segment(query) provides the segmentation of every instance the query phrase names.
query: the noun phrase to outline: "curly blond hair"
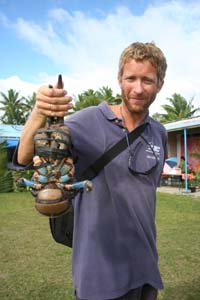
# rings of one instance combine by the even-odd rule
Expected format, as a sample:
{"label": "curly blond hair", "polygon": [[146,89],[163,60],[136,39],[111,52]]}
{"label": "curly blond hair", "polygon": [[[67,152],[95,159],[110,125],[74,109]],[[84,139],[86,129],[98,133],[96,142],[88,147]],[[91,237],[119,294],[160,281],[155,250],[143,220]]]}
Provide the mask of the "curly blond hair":
{"label": "curly blond hair", "polygon": [[125,48],[120,57],[119,64],[118,75],[118,79],[122,78],[123,73],[124,65],[128,62],[133,59],[137,61],[142,61],[146,60],[150,61],[152,65],[156,68],[157,72],[158,80],[159,83],[163,81],[165,77],[167,66],[166,58],[160,48],[157,47],[154,42],[148,43],[135,42],[130,45],[126,48]]}

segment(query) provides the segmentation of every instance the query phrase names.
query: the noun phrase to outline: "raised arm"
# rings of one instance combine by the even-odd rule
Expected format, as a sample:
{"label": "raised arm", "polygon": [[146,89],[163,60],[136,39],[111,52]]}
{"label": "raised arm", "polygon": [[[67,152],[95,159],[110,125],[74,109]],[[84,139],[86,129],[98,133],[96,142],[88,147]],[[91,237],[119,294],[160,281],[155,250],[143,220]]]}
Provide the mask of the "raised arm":
{"label": "raised arm", "polygon": [[47,117],[49,116],[62,117],[67,114],[68,110],[73,107],[71,103],[72,97],[68,96],[66,90],[55,87],[42,86],[38,91],[36,98],[36,103],[30,116],[23,128],[20,140],[18,151],[18,155],[17,159],[19,164],[25,165],[31,162],[34,154],[34,136],[37,130],[45,126]]}

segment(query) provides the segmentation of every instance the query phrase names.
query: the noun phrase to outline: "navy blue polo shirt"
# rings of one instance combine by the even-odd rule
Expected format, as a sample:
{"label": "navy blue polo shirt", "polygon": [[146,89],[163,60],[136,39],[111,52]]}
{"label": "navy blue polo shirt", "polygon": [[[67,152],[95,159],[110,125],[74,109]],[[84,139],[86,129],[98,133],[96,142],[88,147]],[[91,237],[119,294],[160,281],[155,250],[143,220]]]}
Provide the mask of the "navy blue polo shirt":
{"label": "navy blue polo shirt", "polygon": [[[158,289],[164,288],[162,282],[158,267],[158,256],[156,246],[155,212],[156,198],[156,188],[159,183],[166,153],[167,135],[164,127],[149,116],[142,122],[147,122],[148,126],[138,139],[109,163],[93,180],[93,191],[78,194],[74,200],[75,217],[72,264],[72,270],[74,285],[78,298],[92,300],[99,300],[117,298],[131,290],[148,283]],[[66,124],[71,130],[72,141],[77,157],[76,165],[76,178],[90,165],[108,149],[125,136],[125,129],[122,124],[122,120],[117,118],[110,109],[107,103],[103,102],[98,106],[81,110],[67,119]],[[150,170],[148,175],[140,174]],[[129,171],[128,167],[133,168],[133,173]],[[132,160],[130,165],[130,155]]]}

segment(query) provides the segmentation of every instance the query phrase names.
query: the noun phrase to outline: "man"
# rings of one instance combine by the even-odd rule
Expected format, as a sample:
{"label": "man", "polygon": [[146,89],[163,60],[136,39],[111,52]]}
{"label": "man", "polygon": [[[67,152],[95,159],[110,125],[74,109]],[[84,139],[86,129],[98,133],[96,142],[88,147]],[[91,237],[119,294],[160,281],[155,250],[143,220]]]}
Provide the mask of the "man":
{"label": "man", "polygon": [[[106,300],[110,299],[131,300],[157,300],[157,290],[163,288],[162,282],[158,268],[158,259],[156,245],[155,210],[156,188],[159,183],[166,155],[167,136],[164,127],[149,116],[149,107],[155,99],[157,94],[162,88],[167,67],[166,60],[161,50],[153,43],[133,43],[122,52],[119,63],[118,79],[122,95],[122,104],[109,106],[105,101],[98,106],[86,108],[69,117],[65,122],[70,130],[74,150],[78,159],[75,165],[77,179],[81,173],[108,149],[123,137],[127,137],[128,147],[105,167],[93,180],[93,190],[89,193],[84,192],[77,195],[73,201],[75,214],[72,265],[72,270],[76,299],[84,300]],[[39,89],[36,100],[36,104],[29,119],[24,127],[20,141],[18,152],[18,162],[25,165],[31,161],[34,153],[33,137],[37,129],[44,126],[47,116],[64,116],[71,107],[71,97],[67,95],[65,90],[44,86]],[[147,126],[141,136],[130,145],[127,133],[147,122]]]}

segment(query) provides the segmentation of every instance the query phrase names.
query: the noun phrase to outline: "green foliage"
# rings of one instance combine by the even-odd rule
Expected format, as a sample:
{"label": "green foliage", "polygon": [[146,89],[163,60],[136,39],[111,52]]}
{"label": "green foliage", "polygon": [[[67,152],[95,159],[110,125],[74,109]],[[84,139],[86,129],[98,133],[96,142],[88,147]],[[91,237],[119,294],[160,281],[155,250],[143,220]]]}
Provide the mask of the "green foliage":
{"label": "green foliage", "polygon": [[25,124],[26,121],[34,105],[36,97],[36,92],[35,94],[34,92],[32,96],[24,97],[20,97],[19,93],[12,89],[9,89],[7,95],[4,93],[0,92],[1,97],[0,102],[1,106],[0,109],[4,112],[2,116],[0,117],[0,121],[5,124],[16,124],[21,125]]}
{"label": "green foliage", "polygon": [[14,183],[12,171],[6,170],[3,175],[3,176],[0,177],[0,193],[11,192],[14,190],[14,186],[13,182]]}
{"label": "green foliage", "polygon": [[6,147],[7,143],[8,142],[4,141],[0,143],[0,177],[2,177],[4,172],[5,172],[6,168],[7,158],[7,152]]}
{"label": "green foliage", "polygon": [[26,190],[29,190],[29,188],[25,186],[17,185],[17,182],[19,178],[25,178],[29,180],[31,180],[34,172],[34,170],[17,170],[19,171],[14,171],[12,172],[14,177],[14,181],[15,185],[14,183],[15,191],[17,191],[22,192]]}
{"label": "green foliage", "polygon": [[0,142],[0,193],[9,192],[13,191],[14,189],[14,183],[12,171],[7,170],[7,154],[6,147],[7,143],[6,142],[2,142],[1,144]]}
{"label": "green foliage", "polygon": [[103,101],[107,101],[110,104],[117,104],[121,102],[121,98],[119,95],[113,96],[113,94],[112,89],[111,89],[107,87],[103,87],[96,91],[90,89],[78,95],[77,99],[75,99],[74,111],[77,111],[90,106],[95,106],[99,104]]}
{"label": "green foliage", "polygon": [[31,95],[33,96],[23,97],[24,104],[23,102],[23,105],[24,115],[26,120],[27,120],[35,104],[36,100],[36,94],[35,92]]}
{"label": "green foliage", "polygon": [[171,104],[168,104],[162,105],[162,107],[166,113],[161,114],[159,113],[154,113],[152,117],[162,123],[167,123],[180,120],[189,118],[194,117],[195,113],[199,111],[200,111],[199,107],[195,109],[193,103],[193,98],[189,100],[189,102],[183,97],[179,94],[174,93],[171,98],[167,98],[170,103]]}
{"label": "green foliage", "polygon": [[[33,93],[32,96],[24,97],[20,97],[18,92],[17,92],[10,88],[7,95],[1,92],[0,93],[1,96],[0,101],[1,107],[0,105],[0,110],[4,111],[4,114],[0,117],[0,121],[5,124],[17,124],[24,125],[32,110],[36,100],[36,93]],[[110,104],[117,104],[121,103],[121,97],[118,93],[115,97],[111,88],[107,87],[103,87],[96,91],[89,89],[78,95],[75,101],[73,112],[77,111],[90,106],[95,106],[99,104],[103,101],[107,101]]]}
{"label": "green foliage", "polygon": [[0,121],[5,124],[24,124],[25,120],[23,112],[23,102],[22,104],[23,98],[21,97],[19,97],[19,92],[17,92],[12,89],[8,90],[8,95],[5,94],[1,92],[0,93],[2,100],[0,100],[0,104],[4,106],[0,107],[0,110],[4,111],[4,113],[2,117],[0,117]]}

